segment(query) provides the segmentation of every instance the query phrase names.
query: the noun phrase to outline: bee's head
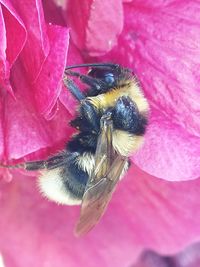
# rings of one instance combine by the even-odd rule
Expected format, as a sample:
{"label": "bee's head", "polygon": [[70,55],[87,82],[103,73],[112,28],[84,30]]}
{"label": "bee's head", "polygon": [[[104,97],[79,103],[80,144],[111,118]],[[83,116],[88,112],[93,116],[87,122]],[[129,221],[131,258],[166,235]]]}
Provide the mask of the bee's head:
{"label": "bee's head", "polygon": [[[130,81],[132,76],[131,70],[126,68],[124,68],[118,64],[108,63],[90,63],[86,64],[83,64],[71,66],[66,67],[65,72],[68,76],[70,76],[79,77],[82,81],[84,83],[90,86],[87,89],[86,95],[89,96],[96,96],[96,95],[105,93],[113,89],[113,88],[117,88],[122,87],[126,85],[131,82]],[[72,89],[70,89],[73,95],[79,100],[84,98],[82,93],[78,90],[76,86],[72,84],[72,82],[68,80],[67,86]],[[81,75],[81,74],[77,72],[69,71],[70,69],[79,68],[81,67],[89,67],[90,69],[87,75]]]}
{"label": "bee's head", "polygon": [[124,83],[124,81],[129,79],[131,75],[131,71],[129,69],[121,67],[122,66],[116,65],[109,65],[111,66],[99,67],[93,67],[89,70],[88,75],[98,80],[100,80],[103,86],[101,88],[99,93],[104,93],[104,92],[109,90],[109,89],[117,87],[121,85],[121,83]]}

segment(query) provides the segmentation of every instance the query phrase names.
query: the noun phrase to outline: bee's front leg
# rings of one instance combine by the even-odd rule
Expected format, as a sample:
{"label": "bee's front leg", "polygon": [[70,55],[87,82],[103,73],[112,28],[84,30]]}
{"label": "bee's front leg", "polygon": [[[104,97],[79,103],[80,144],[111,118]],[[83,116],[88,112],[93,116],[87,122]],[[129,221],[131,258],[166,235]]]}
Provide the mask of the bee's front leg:
{"label": "bee's front leg", "polygon": [[98,134],[100,130],[100,119],[101,117],[99,113],[91,103],[91,102],[86,99],[82,101],[79,109],[79,116],[78,116],[73,120],[70,122],[71,126],[76,128],[84,132],[90,132]]}

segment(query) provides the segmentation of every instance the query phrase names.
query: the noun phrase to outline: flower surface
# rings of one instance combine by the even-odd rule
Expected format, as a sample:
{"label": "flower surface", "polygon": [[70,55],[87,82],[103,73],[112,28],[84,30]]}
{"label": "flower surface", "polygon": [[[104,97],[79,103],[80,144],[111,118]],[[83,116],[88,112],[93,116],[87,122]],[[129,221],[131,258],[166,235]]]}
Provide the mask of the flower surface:
{"label": "flower surface", "polygon": [[[119,267],[132,265],[143,251],[147,248],[166,255],[177,253],[186,246],[200,239],[199,223],[200,219],[199,205],[200,185],[199,175],[200,171],[200,146],[199,131],[200,127],[199,114],[200,109],[199,94],[200,30],[200,4],[193,0],[125,1],[113,1],[87,0],[84,4],[79,0],[60,1],[20,0],[14,1],[0,0],[0,162],[19,162],[44,158],[64,147],[73,132],[68,123],[75,113],[77,104],[62,83],[62,79],[65,66],[80,63],[110,61],[121,64],[132,69],[137,76],[151,107],[150,119],[144,146],[132,158],[132,167],[117,189],[105,215],[92,232],[80,239],[73,237],[73,227],[78,217],[79,208],[59,206],[42,198],[38,192],[34,174],[25,172],[0,170],[0,208],[1,212],[0,227],[0,250],[5,266],[11,267],[20,266],[62,266],[65,261],[70,267],[89,266]],[[192,265],[179,265],[177,267],[197,267]]]}

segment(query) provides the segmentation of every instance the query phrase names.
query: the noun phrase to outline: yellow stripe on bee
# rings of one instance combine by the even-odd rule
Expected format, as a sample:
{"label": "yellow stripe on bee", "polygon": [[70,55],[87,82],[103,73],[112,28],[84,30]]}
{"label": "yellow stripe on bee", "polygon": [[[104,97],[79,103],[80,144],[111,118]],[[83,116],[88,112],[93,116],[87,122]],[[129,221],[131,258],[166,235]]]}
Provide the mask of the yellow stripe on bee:
{"label": "yellow stripe on bee", "polygon": [[115,150],[121,155],[128,157],[140,148],[143,143],[144,139],[144,137],[142,136],[136,136],[125,131],[119,130],[114,130],[113,135],[113,145]]}
{"label": "yellow stripe on bee", "polygon": [[139,112],[140,112],[144,113],[148,111],[148,103],[143,94],[138,84],[135,80],[133,80],[128,82],[126,86],[115,88],[106,93],[98,95],[94,97],[88,97],[88,99],[97,109],[104,110],[115,105],[117,100],[121,97],[124,96],[129,96],[133,102],[135,102],[138,108]]}

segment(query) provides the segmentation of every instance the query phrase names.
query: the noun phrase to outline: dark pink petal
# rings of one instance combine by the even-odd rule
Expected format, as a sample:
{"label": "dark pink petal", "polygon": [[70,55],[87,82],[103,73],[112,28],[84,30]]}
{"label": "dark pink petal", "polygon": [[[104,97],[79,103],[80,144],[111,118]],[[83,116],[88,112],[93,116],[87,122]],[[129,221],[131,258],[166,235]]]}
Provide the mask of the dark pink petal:
{"label": "dark pink petal", "polygon": [[48,23],[52,23],[54,25],[66,26],[65,19],[64,21],[63,14],[63,9],[65,9],[66,3],[69,0],[54,0],[48,1],[50,0],[44,0],[43,3],[43,8],[45,17],[45,21]]}
{"label": "dark pink petal", "polygon": [[10,69],[13,63],[16,59],[23,47],[26,38],[26,34],[24,26],[22,22],[12,5],[9,1],[0,1],[0,86],[2,90],[7,91],[13,94],[9,79],[10,77]]}
{"label": "dark pink petal", "polygon": [[4,35],[4,39],[6,36],[6,58],[9,63],[11,67],[14,62],[17,58],[24,47],[27,36],[27,32],[24,24],[20,16],[20,13],[16,6],[15,1],[3,0],[1,0],[2,6],[1,4],[2,9],[5,26],[6,30],[6,34]]}
{"label": "dark pink petal", "polygon": [[[199,200],[200,190],[200,179],[186,182],[166,182],[150,176],[133,166],[127,176],[120,184],[105,215],[99,224],[86,236],[78,239],[73,236],[73,228],[78,216],[79,208],[59,206],[42,199],[36,189],[34,180],[17,174],[10,184],[1,184],[1,199],[0,206],[2,218],[0,222],[0,249],[6,262],[12,259],[17,266],[44,266],[48,262],[58,267],[63,266],[63,262],[67,262],[69,266],[77,267],[81,266],[110,267],[131,266],[134,262],[143,248],[150,248],[167,255],[175,253],[189,244],[200,238],[199,222],[200,218]],[[18,256],[22,248],[24,253],[22,258]],[[20,239],[20,246],[17,245]],[[32,265],[27,264],[32,261]]]}
{"label": "dark pink petal", "polygon": [[15,7],[18,11],[25,26],[28,33],[28,38],[26,42],[25,46],[20,56],[22,60],[25,70],[30,80],[33,81],[36,79],[39,74],[43,64],[45,60],[49,53],[49,42],[47,34],[46,24],[44,20],[44,16],[43,11],[41,0],[32,0],[28,1],[18,0],[14,1]]}
{"label": "dark pink petal", "polygon": [[65,17],[66,16],[67,25],[72,28],[71,33],[72,38],[77,47],[83,51],[83,52],[92,56],[98,56],[104,54],[112,49],[112,47],[116,45],[118,36],[122,30],[123,24],[123,11],[122,4],[121,0],[102,1],[100,0],[89,0],[85,1],[83,6],[82,1],[78,0],[68,1]]}
{"label": "dark pink petal", "polygon": [[[13,69],[12,80],[15,91],[16,100],[9,95],[5,95],[2,99],[3,107],[1,115],[2,116],[5,147],[4,148],[4,159],[18,159],[32,153],[48,147],[53,147],[58,143],[67,139],[71,131],[68,126],[68,122],[70,118],[69,114],[62,106],[62,104],[58,105],[57,115],[52,121],[46,121],[36,110],[30,84],[29,84],[24,75],[22,66],[18,62]],[[68,130],[68,135],[66,134]]]}
{"label": "dark pink petal", "polygon": [[43,114],[48,119],[51,115],[51,111],[54,106],[61,91],[62,85],[62,80],[64,71],[66,64],[66,60],[68,48],[69,37],[69,33],[67,29],[62,27],[56,26],[48,26],[48,34],[50,46],[50,52],[43,65],[40,73],[37,79],[33,85],[35,94],[34,94],[39,112]]}
{"label": "dark pink petal", "polygon": [[[200,164],[200,143],[199,138],[200,122],[199,115],[200,111],[199,88],[200,36],[200,4],[191,0],[178,2],[171,0],[164,3],[161,1],[134,1],[128,4],[124,4],[125,10],[125,27],[120,37],[118,46],[102,59],[121,63],[132,68],[138,76],[147,97],[152,107],[152,114],[148,133],[146,137],[147,141],[145,146],[138,155],[136,161],[142,169],[158,177],[170,180],[179,180],[194,179],[199,176]],[[153,111],[159,109],[159,113]]]}

